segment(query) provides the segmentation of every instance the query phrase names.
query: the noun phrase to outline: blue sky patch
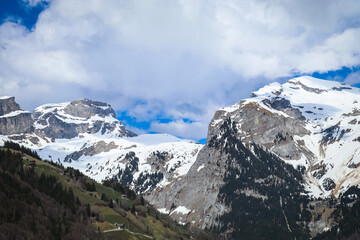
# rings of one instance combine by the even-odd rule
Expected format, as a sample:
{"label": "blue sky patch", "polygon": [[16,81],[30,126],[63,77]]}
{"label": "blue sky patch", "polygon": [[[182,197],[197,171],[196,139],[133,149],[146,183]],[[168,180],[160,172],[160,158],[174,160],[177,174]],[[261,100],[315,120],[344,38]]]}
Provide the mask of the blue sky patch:
{"label": "blue sky patch", "polygon": [[6,21],[10,21],[18,23],[19,22],[24,25],[30,32],[35,25],[37,21],[39,14],[50,5],[48,2],[42,2],[33,7],[28,5],[28,4],[21,0],[0,0],[0,25]]}

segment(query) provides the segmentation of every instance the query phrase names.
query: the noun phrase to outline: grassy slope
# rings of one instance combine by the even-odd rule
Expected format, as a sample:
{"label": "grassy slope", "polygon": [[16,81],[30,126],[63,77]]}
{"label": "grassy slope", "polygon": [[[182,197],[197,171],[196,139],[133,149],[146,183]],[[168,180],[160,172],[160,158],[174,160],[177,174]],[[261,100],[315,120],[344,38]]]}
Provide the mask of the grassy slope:
{"label": "grassy slope", "polygon": [[[135,204],[135,209],[147,213],[142,215],[139,215],[137,219],[130,211],[126,211],[117,206],[110,208],[108,202],[101,200],[101,195],[104,194],[110,199],[122,199],[121,194],[110,188],[96,182],[90,178],[86,179],[90,182],[94,182],[96,187],[96,192],[90,192],[86,191],[80,182],[73,179],[70,176],[61,174],[61,169],[46,162],[38,160],[26,154],[27,160],[24,160],[24,164],[28,164],[31,160],[36,162],[35,171],[40,174],[52,175],[57,177],[62,184],[67,188],[72,187],[75,197],[78,197],[82,205],[90,204],[92,212],[99,214],[101,219],[97,221],[95,217],[91,218],[92,224],[102,232],[115,228],[115,223],[120,223],[125,224],[126,228],[135,233],[133,234],[124,230],[104,233],[105,238],[113,239],[117,237],[121,239],[152,239],[153,237],[156,239],[189,239],[189,231],[183,227],[173,222],[166,216],[164,216],[153,210],[139,204],[137,206],[133,201],[127,200],[130,207],[131,207]],[[136,233],[143,234],[144,236],[136,234]]]}

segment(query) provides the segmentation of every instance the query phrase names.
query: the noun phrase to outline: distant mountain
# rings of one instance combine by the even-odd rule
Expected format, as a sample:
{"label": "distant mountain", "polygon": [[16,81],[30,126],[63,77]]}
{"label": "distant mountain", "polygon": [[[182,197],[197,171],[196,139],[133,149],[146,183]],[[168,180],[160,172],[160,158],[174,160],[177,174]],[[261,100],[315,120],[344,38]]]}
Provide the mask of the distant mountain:
{"label": "distant mountain", "polygon": [[114,111],[109,104],[85,99],[81,99],[65,103],[55,104],[46,104],[35,109],[33,114],[35,130],[35,133],[39,136],[53,140],[58,139],[68,139],[76,137],[83,133],[91,133],[89,134],[99,133],[102,135],[106,134],[118,137],[127,137],[136,136],[136,134],[125,129],[124,125],[116,119],[116,116]]}

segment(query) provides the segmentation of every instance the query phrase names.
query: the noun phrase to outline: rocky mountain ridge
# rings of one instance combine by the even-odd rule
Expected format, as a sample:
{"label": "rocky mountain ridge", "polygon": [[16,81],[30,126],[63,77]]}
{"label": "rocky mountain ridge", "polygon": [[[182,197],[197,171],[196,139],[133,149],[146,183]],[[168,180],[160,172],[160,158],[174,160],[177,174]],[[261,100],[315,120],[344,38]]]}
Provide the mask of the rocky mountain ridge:
{"label": "rocky mountain ridge", "polygon": [[29,111],[21,110],[20,106],[15,101],[15,97],[2,97],[0,100],[0,134],[8,136],[11,140],[22,141],[26,144],[40,147],[46,143],[53,142],[57,139],[70,139],[78,136],[84,133],[107,135],[117,137],[127,137],[136,136],[136,134],[125,129],[124,125],[117,119],[114,111],[109,104],[104,103],[87,99],[81,99],[58,104],[46,104],[35,109],[32,116]]}
{"label": "rocky mountain ridge", "polygon": [[322,80],[309,77],[302,77],[289,80],[284,84],[273,83],[253,93],[251,98],[243,100],[233,106],[218,110],[210,124],[208,140],[215,136],[222,135],[218,131],[220,125],[225,121],[230,118],[236,126],[236,138],[247,143],[253,142],[276,154],[286,162],[295,166],[304,166],[307,172],[306,176],[309,190],[313,196],[318,197],[337,196],[353,185],[359,185],[358,176],[360,172],[360,168],[356,168],[360,162],[358,138],[360,133],[359,114],[360,89],[342,83]]}
{"label": "rocky mountain ridge", "polygon": [[[284,238],[306,239],[332,227],[335,223],[329,220],[329,210],[324,204],[332,199],[338,199],[350,186],[359,186],[360,160],[360,118],[360,89],[342,83],[322,80],[309,77],[291,79],[284,84],[272,83],[251,94],[250,98],[242,100],[232,106],[218,110],[209,125],[207,142],[205,146],[189,140],[182,140],[166,134],[142,135],[133,137],[115,117],[113,110],[107,104],[86,100],[78,100],[70,103],[45,105],[34,110],[33,129],[27,133],[5,135],[2,139],[11,139],[37,150],[40,156],[76,168],[99,181],[109,178],[119,181],[141,194],[161,211],[168,214],[180,223],[194,225],[214,230],[227,237],[237,239],[240,233],[247,233],[251,238],[251,229],[243,225],[259,228],[257,238],[262,238],[273,228]],[[317,204],[314,199],[319,199],[320,204],[326,211],[318,213],[319,206],[314,209],[309,207]],[[318,219],[317,214],[328,214]]]}
{"label": "rocky mountain ridge", "polygon": [[126,130],[123,124],[115,118],[116,116],[114,111],[109,104],[104,103],[87,99],[81,99],[65,103],[55,104],[46,104],[35,109],[33,115],[36,135],[54,140],[55,139],[63,139],[61,138],[70,139],[76,137],[80,134],[85,133],[90,133],[92,134],[100,132],[102,134],[110,134],[110,133],[119,137],[127,137],[136,136],[136,134]]}

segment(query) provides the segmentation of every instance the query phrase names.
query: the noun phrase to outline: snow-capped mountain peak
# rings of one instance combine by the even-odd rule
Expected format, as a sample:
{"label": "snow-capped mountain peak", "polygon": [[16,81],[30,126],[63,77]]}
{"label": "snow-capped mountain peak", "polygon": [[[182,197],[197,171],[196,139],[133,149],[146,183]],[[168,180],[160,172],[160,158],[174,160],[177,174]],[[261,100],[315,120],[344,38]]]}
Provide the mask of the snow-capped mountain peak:
{"label": "snow-capped mountain peak", "polygon": [[109,104],[104,103],[87,99],[80,99],[69,102],[54,104],[45,104],[35,109],[33,116],[35,123],[34,123],[37,135],[52,139],[65,138],[69,139],[77,136],[81,133],[90,133],[111,134],[115,136],[134,136],[137,135],[125,129],[124,125],[120,121],[115,118],[116,116],[114,111]]}
{"label": "snow-capped mountain peak", "polygon": [[208,140],[215,135],[222,134],[217,130],[229,117],[236,125],[238,130],[237,137],[246,142],[254,142],[275,153],[287,162],[296,166],[303,165],[307,170],[309,192],[310,190],[314,196],[327,196],[333,194],[337,196],[351,186],[360,182],[356,176],[360,171],[360,154],[359,138],[360,134],[360,89],[340,82],[322,80],[307,76],[291,79],[284,84],[272,83],[251,94],[251,98],[245,99],[232,106],[219,110],[212,121],[209,130]]}

